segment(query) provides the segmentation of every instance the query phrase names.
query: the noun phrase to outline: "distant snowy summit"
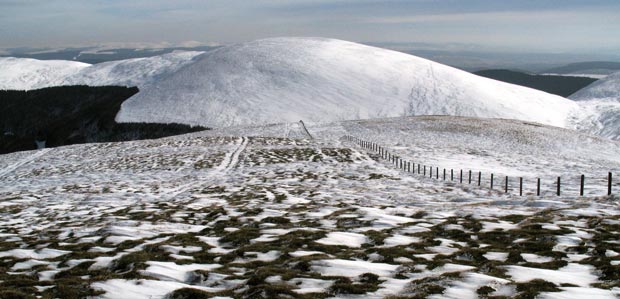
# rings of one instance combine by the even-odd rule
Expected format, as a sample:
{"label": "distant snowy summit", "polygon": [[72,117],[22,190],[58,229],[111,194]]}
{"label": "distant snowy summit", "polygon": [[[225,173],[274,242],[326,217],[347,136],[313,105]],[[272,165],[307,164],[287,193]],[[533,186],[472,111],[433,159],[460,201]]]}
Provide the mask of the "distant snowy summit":
{"label": "distant snowy summit", "polygon": [[313,122],[325,122],[352,119],[431,114],[520,119],[563,127],[568,125],[566,117],[579,107],[573,101],[532,89],[495,81],[424,59],[399,52],[339,40],[320,38],[272,38],[218,48],[197,57],[196,61],[145,89],[124,103],[116,120],[126,122],[156,121],[161,122],[179,122],[215,127],[264,124],[278,122],[293,122],[301,119]]}
{"label": "distant snowy summit", "polygon": [[102,86],[108,85],[129,86],[142,86],[155,82],[165,75],[175,72],[185,65],[191,62],[194,57],[203,53],[198,51],[181,51],[152,57],[129,59],[125,60],[108,62],[92,65],[73,61],[53,60],[40,60],[24,58],[0,57],[0,90],[29,90],[55,86],[79,85]]}
{"label": "distant snowy summit", "polygon": [[0,90],[28,90],[54,86],[67,77],[77,73],[91,65],[79,62],[59,60],[40,60],[25,58],[0,57]]}
{"label": "distant snowy summit", "polygon": [[0,89],[29,89],[60,85],[114,85],[139,86],[140,92],[124,102],[116,119],[120,122],[145,122],[178,123],[216,127],[255,125],[300,121],[318,122],[419,115],[450,115],[476,117],[516,119],[589,132],[620,140],[620,101],[575,101],[529,88],[492,80],[408,54],[335,39],[291,37],[266,39],[220,47],[207,52],[181,52],[152,57],[109,62],[92,65],[73,62],[39,61],[28,59],[0,58]]}

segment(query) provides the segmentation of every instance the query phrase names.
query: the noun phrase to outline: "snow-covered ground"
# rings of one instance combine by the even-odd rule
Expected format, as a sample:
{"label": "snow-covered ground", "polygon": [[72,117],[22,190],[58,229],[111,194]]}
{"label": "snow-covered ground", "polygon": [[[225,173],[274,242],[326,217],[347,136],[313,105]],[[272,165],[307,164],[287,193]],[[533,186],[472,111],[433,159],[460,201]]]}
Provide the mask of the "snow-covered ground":
{"label": "snow-covered ground", "polygon": [[154,140],[120,143],[88,144],[0,155],[0,286],[3,292],[36,294],[45,297],[93,296],[103,298],[163,298],[172,292],[181,299],[197,293],[229,298],[272,298],[279,293],[294,298],[382,298],[391,294],[432,298],[475,298],[479,295],[573,298],[580,296],[615,298],[620,295],[619,254],[620,205],[615,197],[543,196],[522,196],[402,172],[377,155],[341,137],[349,134],[382,144],[401,157],[442,167],[501,168],[507,174],[552,177],[566,172],[619,172],[620,145],[616,142],[561,129],[512,121],[438,117],[414,117],[307,125],[315,140],[296,138],[308,136],[295,123],[248,128],[228,128]]}

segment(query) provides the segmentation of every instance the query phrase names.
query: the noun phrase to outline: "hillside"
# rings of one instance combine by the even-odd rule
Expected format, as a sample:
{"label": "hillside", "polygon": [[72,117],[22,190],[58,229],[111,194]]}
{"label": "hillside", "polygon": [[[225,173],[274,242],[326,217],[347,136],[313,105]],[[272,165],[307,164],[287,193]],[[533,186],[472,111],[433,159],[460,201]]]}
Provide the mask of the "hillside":
{"label": "hillside", "polygon": [[567,127],[567,116],[578,107],[575,103],[564,98],[531,89],[484,78],[421,58],[402,53],[339,40],[315,38],[274,38],[223,47],[208,52],[177,72],[159,80],[158,84],[146,88],[123,104],[117,120],[121,122],[153,121],[158,122],[175,122],[216,127],[304,120],[314,122],[410,115],[453,115],[487,117],[513,118]]}
{"label": "hillside", "polygon": [[[314,140],[286,138],[297,129],[294,123],[255,127],[226,128],[161,139],[107,144],[83,144],[45,150],[0,155],[0,230],[0,294],[13,298],[29,298],[28,293],[43,298],[279,298],[387,298],[476,298],[480,297],[531,298],[617,298],[620,285],[617,233],[620,213],[616,197],[605,197],[605,173],[610,170],[617,176],[620,170],[620,143],[568,130],[511,120],[446,117],[403,117],[308,125]],[[349,134],[373,141],[406,160],[442,168],[483,170],[482,185],[415,174],[397,169],[394,164],[342,137]],[[578,175],[586,173],[586,197],[578,197]],[[563,176],[563,197],[555,196],[555,176]],[[525,177],[523,197],[518,195],[517,175]],[[488,184],[489,170],[496,171],[496,185],[492,190]],[[541,197],[536,196],[535,177],[543,178]],[[504,181],[500,173],[511,176],[508,193],[502,189]],[[614,181],[614,196],[620,189],[620,181]]]}
{"label": "hillside", "polygon": [[136,86],[141,87],[152,82],[165,75],[176,71],[192,61],[194,57],[204,52],[186,52],[180,51],[167,54],[145,58],[139,58],[108,62],[92,65],[70,61],[61,61],[39,60],[24,58],[0,58],[0,90],[29,90],[57,86],[81,85],[98,86],[125,86],[129,87]]}
{"label": "hillside", "polygon": [[112,87],[67,86],[41,89],[30,91],[0,91],[0,134],[0,154],[19,151],[36,149],[35,140],[46,140],[46,148],[79,143],[122,141],[157,138],[202,130],[205,128],[193,128],[187,125],[138,123],[132,124],[117,124],[114,119],[120,108],[121,103],[131,96],[138,92],[138,88]]}
{"label": "hillside", "polygon": [[574,93],[569,98],[574,100],[581,101],[595,99],[606,99],[620,101],[620,71],[610,75],[605,78],[593,83]]}
{"label": "hillside", "polygon": [[483,70],[474,72],[474,74],[484,77],[504,82],[532,88],[564,97],[567,97],[572,94],[597,80],[593,78],[562,76],[529,74],[521,72],[502,69],[495,69],[493,70]]}
{"label": "hillside", "polygon": [[14,58],[10,57],[6,58],[0,57],[0,90],[27,90],[53,86],[64,78],[81,70],[91,65],[77,62],[58,60],[46,60],[46,61],[24,58]]}

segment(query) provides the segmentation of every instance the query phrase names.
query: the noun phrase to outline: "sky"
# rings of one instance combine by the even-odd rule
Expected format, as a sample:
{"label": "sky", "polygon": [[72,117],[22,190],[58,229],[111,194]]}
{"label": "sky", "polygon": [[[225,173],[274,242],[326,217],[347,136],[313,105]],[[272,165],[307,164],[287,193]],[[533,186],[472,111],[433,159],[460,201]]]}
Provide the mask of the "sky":
{"label": "sky", "polygon": [[618,53],[620,49],[620,0],[353,0],[132,0],[0,0],[0,48],[23,47],[55,47],[86,46],[113,43],[121,45],[143,43],[170,45],[225,44],[278,36],[321,36],[368,43],[422,43],[483,50],[576,53]]}

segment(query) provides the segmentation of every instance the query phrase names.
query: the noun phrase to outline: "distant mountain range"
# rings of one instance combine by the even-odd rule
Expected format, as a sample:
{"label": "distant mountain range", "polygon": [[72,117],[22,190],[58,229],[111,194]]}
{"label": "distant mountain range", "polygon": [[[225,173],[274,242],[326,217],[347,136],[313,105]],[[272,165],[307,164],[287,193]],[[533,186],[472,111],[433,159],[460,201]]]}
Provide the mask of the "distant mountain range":
{"label": "distant mountain range", "polygon": [[474,72],[474,74],[485,77],[509,83],[528,87],[565,97],[567,97],[581,89],[596,81],[597,79],[585,77],[558,76],[556,75],[539,75],[509,70],[500,69],[498,70],[485,70]]}
{"label": "distant mountain range", "polygon": [[145,58],[167,54],[179,51],[192,51],[197,52],[208,51],[218,47],[216,46],[198,46],[194,47],[177,47],[155,48],[94,48],[90,47],[49,50],[21,49],[9,49],[5,54],[0,56],[22,58],[30,58],[40,60],[69,60],[91,64],[137,58]]}
{"label": "distant mountain range", "polygon": [[590,62],[584,62],[574,63],[559,67],[548,69],[539,73],[558,74],[593,74],[608,75],[615,72],[620,71],[620,62],[600,61],[594,61]]}

